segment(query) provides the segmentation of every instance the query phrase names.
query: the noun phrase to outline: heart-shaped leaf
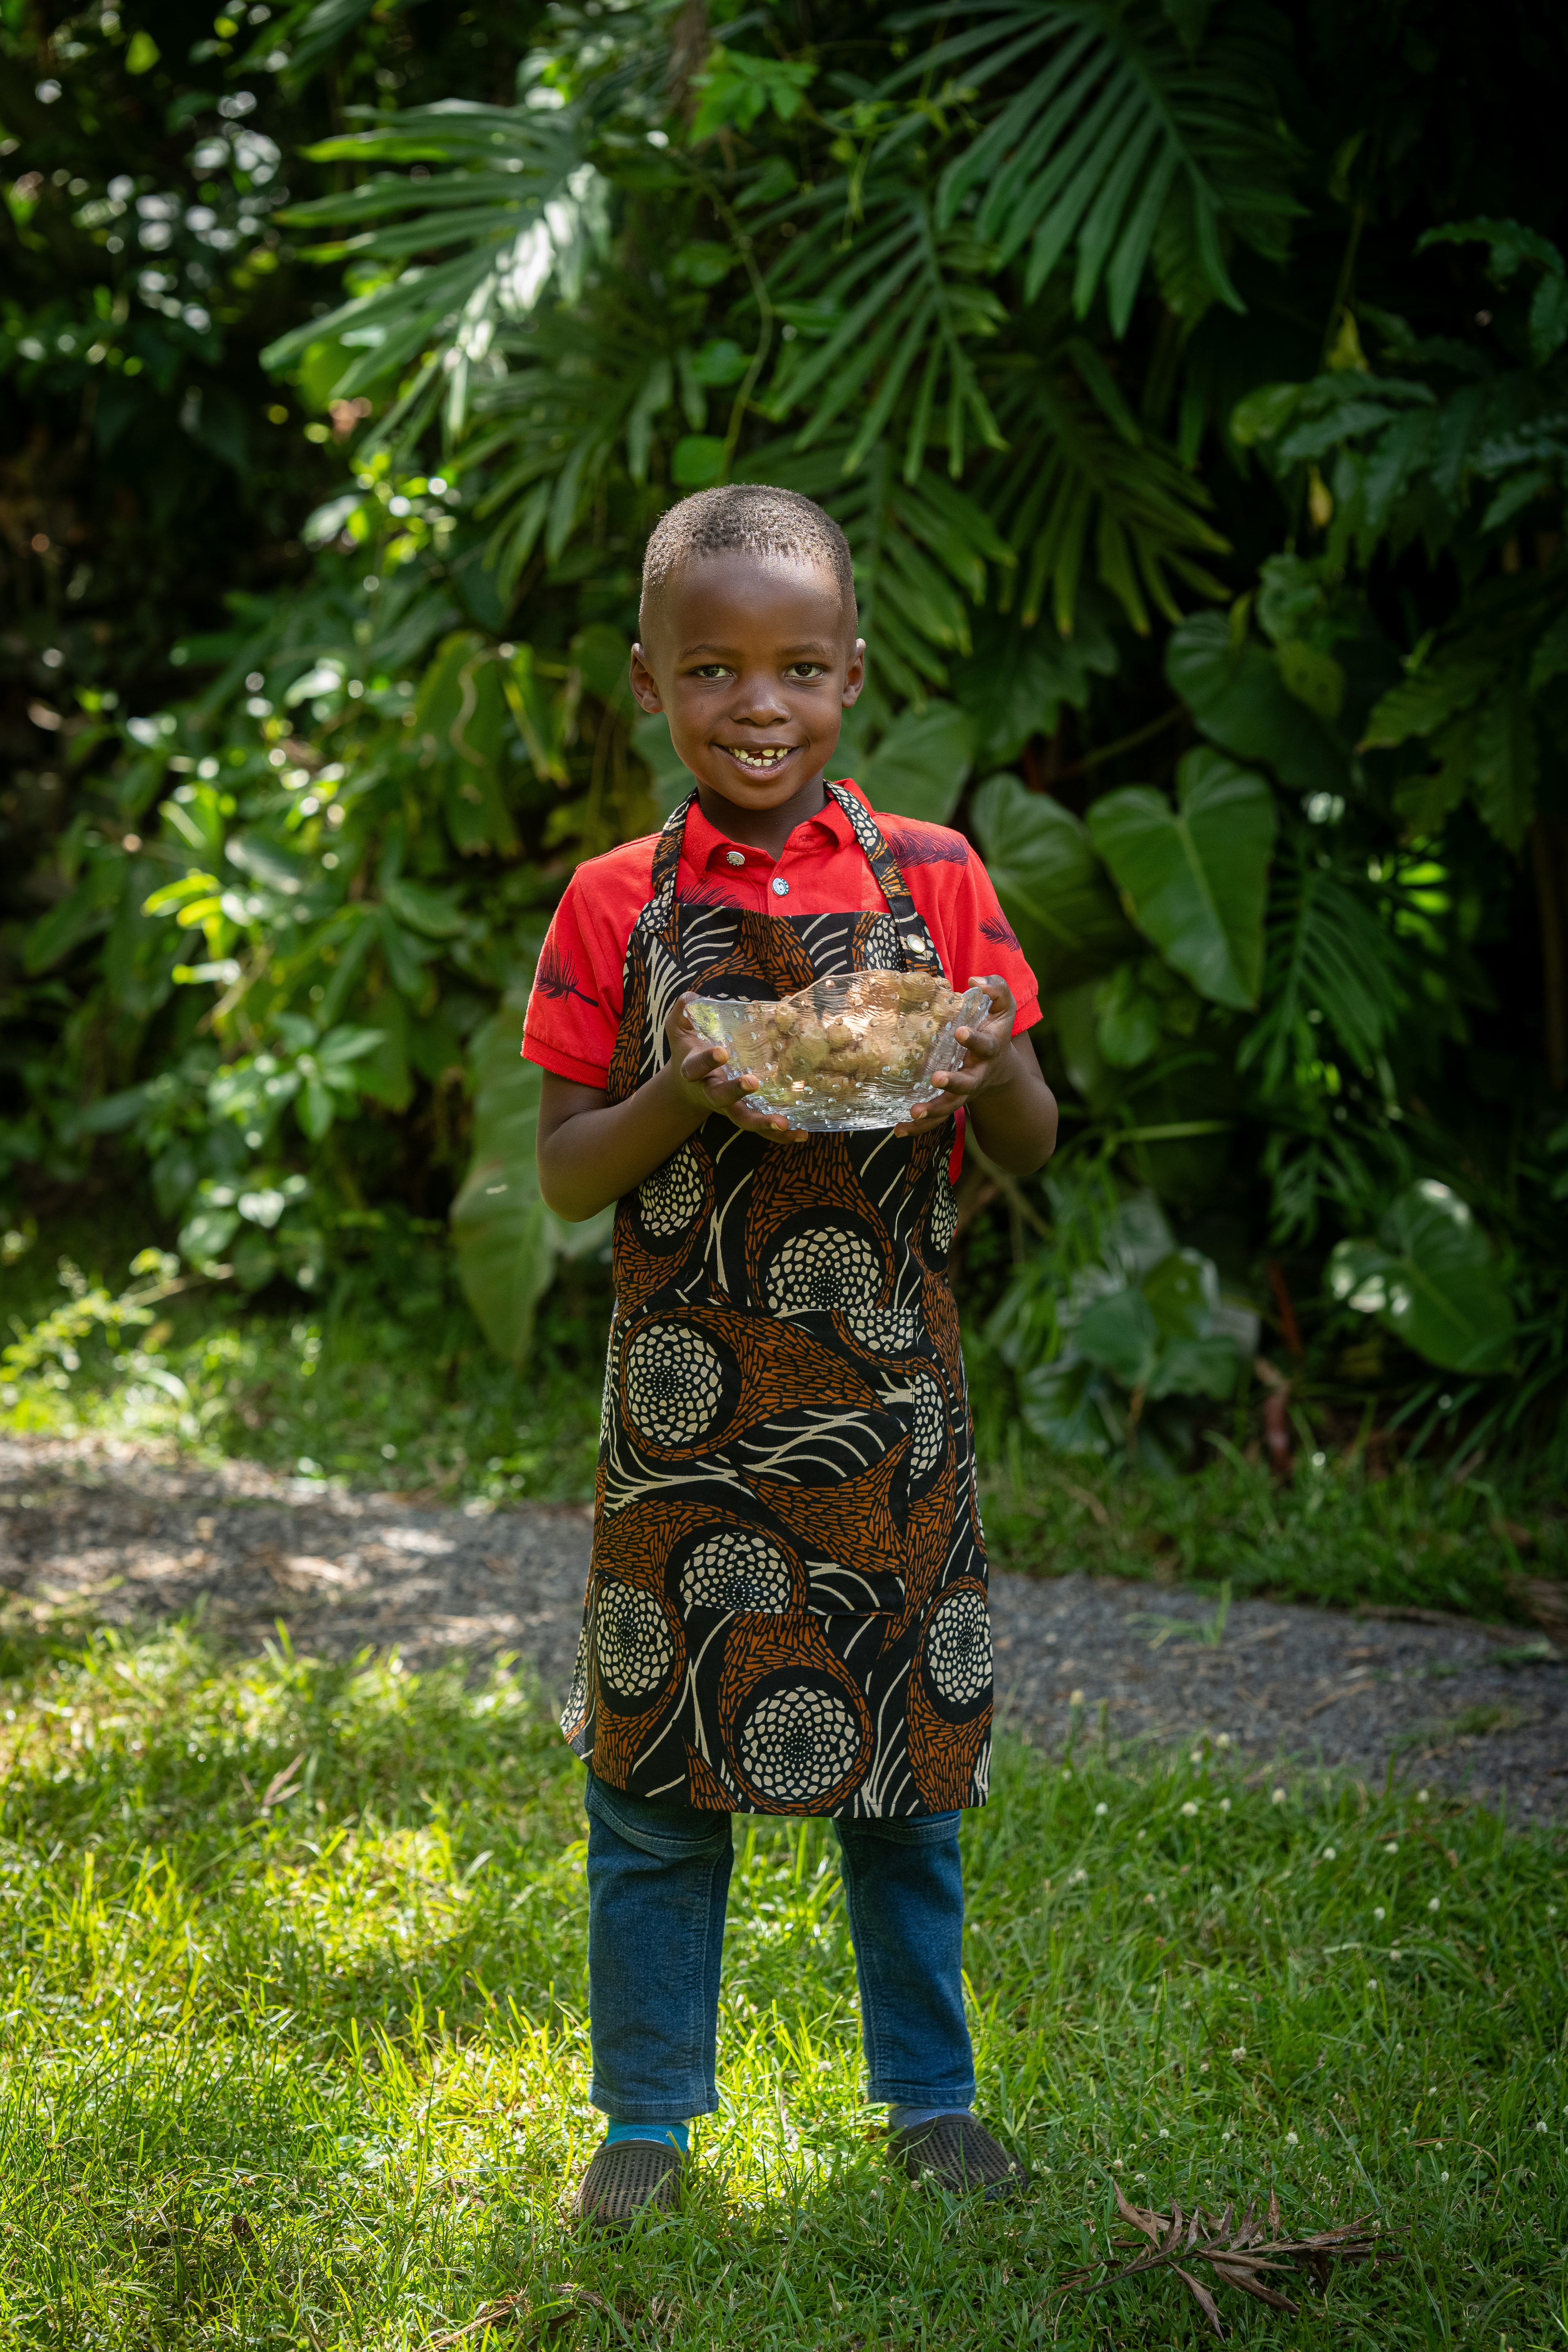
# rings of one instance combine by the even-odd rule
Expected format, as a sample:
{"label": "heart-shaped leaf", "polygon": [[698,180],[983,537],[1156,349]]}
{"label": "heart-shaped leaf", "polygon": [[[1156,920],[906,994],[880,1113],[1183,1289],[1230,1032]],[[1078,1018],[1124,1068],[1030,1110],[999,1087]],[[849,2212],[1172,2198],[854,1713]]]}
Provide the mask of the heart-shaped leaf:
{"label": "heart-shaped leaf", "polygon": [[965,713],[952,703],[931,702],[922,709],[909,709],[894,721],[873,752],[859,763],[857,780],[874,807],[917,819],[945,824],[972,771],[973,729]]}
{"label": "heart-shaped leaf", "polygon": [[1261,991],[1268,868],[1278,824],[1274,795],[1263,779],[1207,749],[1188,753],[1177,772],[1177,808],[1150,787],[1131,787],[1109,794],[1090,807],[1089,833],[1117,882],[1129,916],[1178,971],[1211,1001],[1240,1010],[1256,1006]]}
{"label": "heart-shaped leaf", "polygon": [[1342,1242],[1331,1255],[1326,1277],[1332,1296],[1361,1312],[1374,1312],[1417,1353],[1440,1369],[1459,1372],[1489,1372],[1506,1368],[1512,1342],[1515,1318],[1509,1293],[1487,1241],[1464,1202],[1441,1183],[1423,1179],[1400,1195],[1383,1222],[1378,1243],[1356,1240]]}
{"label": "heart-shaped leaf", "polygon": [[1057,800],[1027,792],[1016,776],[994,775],[973,797],[973,819],[992,880],[1043,987],[1054,994],[1121,961],[1135,943],[1084,824]]}
{"label": "heart-shaped leaf", "polygon": [[542,1073],[520,1056],[521,1015],[503,1009],[475,1034],[471,1054],[474,1102],[473,1155],[467,1176],[449,1213],[462,1289],[492,1347],[514,1364],[527,1357],[537,1302],[552,1282],[558,1255],[575,1255],[604,1244],[614,1213],[609,1209],[577,1225],[567,1225],[540,1196],[534,1148]]}

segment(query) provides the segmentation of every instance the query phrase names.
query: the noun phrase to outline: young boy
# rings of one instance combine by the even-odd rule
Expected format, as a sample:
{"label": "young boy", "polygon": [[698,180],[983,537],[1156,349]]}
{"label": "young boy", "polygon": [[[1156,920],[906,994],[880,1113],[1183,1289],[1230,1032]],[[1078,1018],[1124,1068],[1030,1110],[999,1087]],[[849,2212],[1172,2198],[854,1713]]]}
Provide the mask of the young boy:
{"label": "young boy", "polygon": [[[716,2110],[715,2040],[732,1812],[832,1816],[839,1838],[872,2101],[889,2105],[889,2155],[913,2175],[1000,2195],[1025,2174],[971,2113],[974,2074],[962,1998],[959,1811],[986,1797],[992,1688],[985,1570],[956,1312],[943,1273],[954,1227],[955,1110],[999,1167],[1029,1174],[1054,1148],[1057,1109],[1023,1033],[1040,1016],[1034,982],[978,859],[954,831],[871,814],[862,795],[824,773],[865,676],[847,541],[819,507],[784,490],[735,485],[690,497],[665,515],[648,544],[631,684],[645,711],[663,712],[696,790],[659,832],[584,864],[569,884],[540,960],[522,1051],[545,1070],[537,1150],[544,1199],[570,1221],[616,1202],[614,1307],[584,1631],[562,1728],[588,1768],[592,2095],[610,2126],[578,2191],[581,2215],[603,2227],[675,2201],[692,2116]],[[986,962],[991,1017],[960,1035],[964,1066],[937,1076],[939,1097],[898,1129],[804,1136],[752,1103],[746,1077],[689,1025],[689,995],[778,999],[832,971],[939,967],[959,987]]]}

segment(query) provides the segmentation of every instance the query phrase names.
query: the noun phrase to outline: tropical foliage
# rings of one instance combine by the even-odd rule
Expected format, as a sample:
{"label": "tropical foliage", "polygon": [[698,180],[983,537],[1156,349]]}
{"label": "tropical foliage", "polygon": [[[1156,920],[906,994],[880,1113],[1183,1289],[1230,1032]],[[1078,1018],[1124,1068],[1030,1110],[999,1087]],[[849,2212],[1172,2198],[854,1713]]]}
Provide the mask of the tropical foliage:
{"label": "tropical foliage", "polygon": [[[237,567],[224,615],[199,599],[168,658],[195,691],[112,686],[87,635],[28,645],[57,779],[34,908],[10,933],[11,1181],[76,1181],[95,1159],[146,1170],[155,1210],[187,1262],[245,1285],[320,1284],[370,1224],[451,1218],[469,1292],[495,1344],[518,1355],[559,1252],[601,1245],[545,1212],[531,1179],[532,1079],[512,1052],[549,911],[574,862],[653,822],[683,787],[661,722],[638,719],[624,684],[641,541],[671,497],[721,478],[777,479],[823,499],[849,531],[872,667],[842,758],[880,805],[969,827],[1046,988],[1045,1057],[1067,1103],[1067,1157],[1050,1189],[966,1178],[968,1276],[1035,1426],[1061,1444],[1182,1454],[1205,1406],[1247,1393],[1261,1317],[1275,1335],[1269,1377],[1326,1409],[1463,1433],[1467,1454],[1555,1425],[1564,1391],[1568,1101],[1568,652],[1560,515],[1568,432],[1568,295],[1542,89],[1561,46],[1525,8],[1481,58],[1435,5],[1368,20],[1336,1],[1298,23],[1255,0],[973,0],[944,9],[551,7],[486,24],[482,79],[460,18],[428,42],[420,8],[328,4],[222,17],[198,68],[142,68],[172,124],[201,128],[291,273],[286,302],[227,293],[235,335],[271,336],[251,400],[312,415],[322,474],[286,593]],[[115,56],[137,71],[135,13],[102,11],[49,48],[13,5],[9,48],[58,65],[62,108]],[[235,130],[291,110],[262,207]],[[142,246],[163,254],[214,230],[133,194]],[[45,131],[6,85],[0,100],[19,149]],[[133,334],[149,332],[156,265],[137,273]],[[43,362],[8,345],[14,398]],[[112,312],[119,259],[94,262]]]}

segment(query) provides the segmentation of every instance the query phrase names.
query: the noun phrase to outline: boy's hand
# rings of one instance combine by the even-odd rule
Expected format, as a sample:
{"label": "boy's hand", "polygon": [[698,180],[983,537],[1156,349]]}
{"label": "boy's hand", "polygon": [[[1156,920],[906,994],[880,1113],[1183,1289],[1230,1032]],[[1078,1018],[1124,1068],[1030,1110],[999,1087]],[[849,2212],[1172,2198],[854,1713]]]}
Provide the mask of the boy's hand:
{"label": "boy's hand", "polygon": [[721,1113],[741,1128],[775,1142],[803,1143],[809,1139],[805,1130],[791,1128],[786,1114],[770,1111],[751,1100],[762,1082],[734,1067],[728,1049],[702,1040],[693,1027],[687,1008],[698,992],[683,992],[668,1018],[666,1034],[671,1055],[664,1073],[666,1083],[693,1110]]}
{"label": "boy's hand", "polygon": [[988,1091],[1012,1084],[1019,1075],[1014,1051],[1013,1026],[1018,1007],[1007,982],[997,975],[971,976],[967,986],[984,988],[991,1000],[991,1013],[975,1026],[960,1026],[953,1034],[963,1049],[963,1066],[952,1070],[938,1068],[931,1073],[931,1083],[939,1089],[934,1098],[913,1108],[910,1120],[900,1125],[896,1131],[902,1136],[941,1120]]}

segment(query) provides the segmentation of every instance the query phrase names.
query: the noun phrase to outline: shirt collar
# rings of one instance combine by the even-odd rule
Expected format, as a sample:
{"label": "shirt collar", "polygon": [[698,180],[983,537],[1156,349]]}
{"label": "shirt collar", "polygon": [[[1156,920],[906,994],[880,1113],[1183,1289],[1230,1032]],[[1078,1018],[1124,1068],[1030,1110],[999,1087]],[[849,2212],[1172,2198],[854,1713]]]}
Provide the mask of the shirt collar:
{"label": "shirt collar", "polygon": [[[694,798],[687,814],[683,845],[683,858],[697,872],[730,866],[731,852],[741,853],[746,865],[772,869],[773,862],[765,851],[735,842],[717,830],[705,816],[700,800]],[[842,806],[829,794],[823,810],[812,818],[803,820],[790,837],[790,848],[805,848],[814,836],[842,847],[854,839],[854,830]],[[856,786],[848,786],[863,800]]]}

